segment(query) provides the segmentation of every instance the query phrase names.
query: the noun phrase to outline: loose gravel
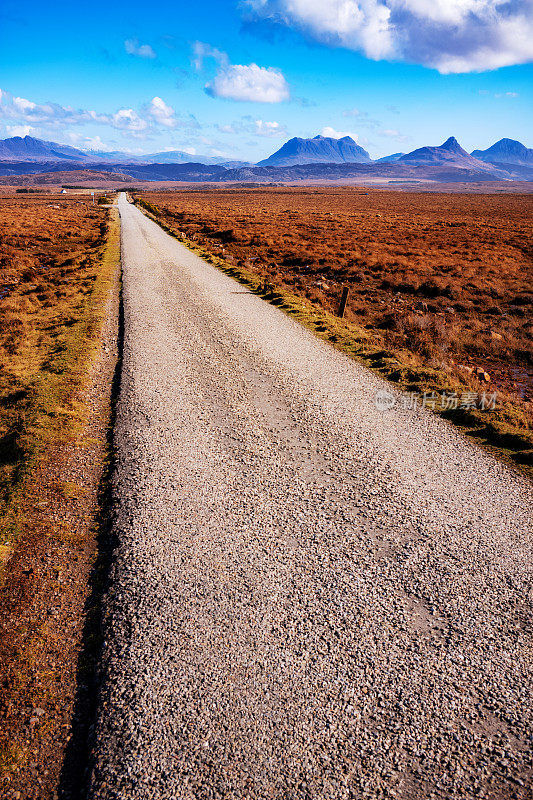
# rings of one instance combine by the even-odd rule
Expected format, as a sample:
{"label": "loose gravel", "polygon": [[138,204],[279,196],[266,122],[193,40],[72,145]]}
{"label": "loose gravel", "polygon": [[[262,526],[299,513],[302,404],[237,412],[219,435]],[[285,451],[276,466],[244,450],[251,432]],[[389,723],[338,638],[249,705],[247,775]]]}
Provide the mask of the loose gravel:
{"label": "loose gravel", "polygon": [[116,429],[115,526],[119,541],[108,598],[100,700],[89,794],[95,800],[142,800],[389,798],[531,798],[532,753],[531,652],[531,491],[528,483],[470,443],[449,424],[425,410],[376,409],[376,393],[386,386],[378,377],[329,346],[172,239],[121,196],[125,331],[124,360]]}

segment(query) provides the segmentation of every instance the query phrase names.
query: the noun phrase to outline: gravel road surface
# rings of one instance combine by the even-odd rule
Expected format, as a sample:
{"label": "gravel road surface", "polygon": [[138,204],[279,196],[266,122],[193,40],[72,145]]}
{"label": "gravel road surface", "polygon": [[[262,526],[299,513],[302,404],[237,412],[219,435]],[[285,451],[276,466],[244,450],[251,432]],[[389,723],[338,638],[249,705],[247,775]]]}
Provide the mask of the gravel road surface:
{"label": "gravel road surface", "polygon": [[376,408],[376,393],[388,385],[173,240],[121,196],[125,345],[116,434],[117,458],[115,479],[117,548],[106,612],[102,683],[89,792],[93,800],[291,799],[392,798],[531,798],[532,750],[531,655],[531,490],[526,482],[471,444],[452,427],[427,411]]}

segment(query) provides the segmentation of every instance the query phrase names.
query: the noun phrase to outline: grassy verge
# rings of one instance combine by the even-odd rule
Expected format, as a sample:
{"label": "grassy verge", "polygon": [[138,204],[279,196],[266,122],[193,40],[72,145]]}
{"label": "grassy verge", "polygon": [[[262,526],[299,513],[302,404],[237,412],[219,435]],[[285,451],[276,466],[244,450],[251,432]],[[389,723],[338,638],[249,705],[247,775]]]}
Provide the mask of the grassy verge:
{"label": "grassy verge", "polygon": [[63,442],[73,441],[86,420],[88,409],[78,400],[100,347],[100,337],[105,315],[105,305],[115,274],[120,252],[118,215],[116,209],[111,209],[105,242],[99,245],[87,265],[88,275],[75,291],[47,312],[44,325],[30,326],[14,356],[15,390],[3,398],[5,407],[11,406],[14,410],[7,433],[2,437],[0,455],[1,500],[0,505],[0,570],[6,564],[24,526],[29,503],[27,485],[39,462],[50,449]]}
{"label": "grassy verge", "polygon": [[[11,439],[11,462],[2,466],[2,539],[5,556],[10,556],[4,567],[0,589],[0,795],[43,799],[56,796],[65,752],[73,720],[77,662],[82,643],[84,621],[90,610],[90,576],[95,562],[101,510],[100,490],[109,450],[111,387],[116,356],[114,341],[117,271],[120,261],[120,228],[117,208],[110,209],[104,236],[87,248],[73,271],[69,291],[48,308],[32,307],[38,316],[31,328],[32,335],[21,339],[22,349],[13,353],[11,367],[26,390],[23,408],[17,408],[19,424]],[[59,323],[53,325],[47,313],[56,314]],[[11,309],[20,307],[20,298],[12,299]],[[0,416],[3,426],[14,417]],[[65,313],[72,322],[64,325]]]}
{"label": "grassy verge", "polygon": [[415,354],[406,349],[390,349],[376,332],[340,319],[326,310],[316,306],[302,296],[274,283],[267,283],[251,269],[232,263],[187,238],[183,232],[168,225],[164,218],[164,214],[158,207],[142,198],[135,197],[136,204],[165,230],[194,252],[271,303],[279,307],[337,349],[356,359],[401,389],[419,398],[437,396],[457,394],[459,400],[457,408],[440,408],[440,401],[426,407],[457,425],[476,442],[529,477],[533,479],[533,434],[527,414],[512,398],[500,396],[495,408],[468,408],[463,400],[471,393],[482,394],[485,387],[472,376],[463,380],[443,370],[423,366]]}

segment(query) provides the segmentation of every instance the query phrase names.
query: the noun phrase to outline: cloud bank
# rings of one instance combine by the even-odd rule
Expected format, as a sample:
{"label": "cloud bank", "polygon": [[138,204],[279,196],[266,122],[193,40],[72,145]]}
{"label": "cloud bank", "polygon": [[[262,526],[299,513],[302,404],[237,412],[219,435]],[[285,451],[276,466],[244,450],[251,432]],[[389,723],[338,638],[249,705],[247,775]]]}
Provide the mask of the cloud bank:
{"label": "cloud bank", "polygon": [[458,73],[489,70],[533,61],[533,0],[327,0],[245,0],[245,5],[255,17],[298,28],[308,35],[330,46],[339,46],[361,52],[370,59],[402,60],[434,68],[443,73]]}
{"label": "cloud bank", "polygon": [[107,126],[137,138],[144,138],[150,131],[179,128],[194,130],[199,127],[197,122],[193,117],[181,118],[176,115],[175,110],[160,97],[156,96],[138,111],[132,108],[121,108],[111,113],[101,113],[85,109],[78,109],[53,103],[39,104],[22,97],[15,96],[8,92],[0,90],[0,120],[4,120],[7,132],[13,135],[26,135],[39,126],[52,130],[90,123]]}

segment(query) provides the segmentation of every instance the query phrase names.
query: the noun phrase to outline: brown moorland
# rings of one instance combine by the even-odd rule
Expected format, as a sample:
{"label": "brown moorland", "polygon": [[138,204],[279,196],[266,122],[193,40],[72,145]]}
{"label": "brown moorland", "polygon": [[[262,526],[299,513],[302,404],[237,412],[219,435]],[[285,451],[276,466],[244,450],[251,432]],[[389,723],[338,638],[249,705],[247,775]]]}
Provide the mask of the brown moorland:
{"label": "brown moorland", "polygon": [[[455,420],[476,429],[494,444],[504,447],[519,463],[528,463],[531,457],[533,408],[532,303],[532,244],[531,231],[533,196],[506,194],[437,194],[354,188],[213,189],[142,193],[141,202],[166,227],[208,253],[238,277],[258,279],[276,290],[299,296],[324,312],[335,315],[343,287],[350,288],[345,320],[359,346],[344,349],[369,357],[371,365],[404,387],[416,391],[447,389],[498,392],[498,410],[484,417],[457,408]],[[342,338],[338,333],[328,337],[338,344]]]}
{"label": "brown moorland", "polygon": [[69,198],[53,196],[0,196],[0,437],[2,457],[0,483],[4,497],[12,484],[15,471],[20,468],[19,454],[23,446],[22,441],[39,385],[60,368],[62,355],[66,352],[65,338],[68,331],[79,319],[80,311],[96,280],[95,261],[105,239],[107,228],[107,211],[99,204],[92,204],[89,198]]}
{"label": "brown moorland", "polygon": [[100,507],[98,497],[105,467],[111,388],[115,361],[119,250],[117,213],[85,198],[3,194],[0,203],[0,795],[36,799],[54,796],[71,727],[79,661],[88,609],[84,607],[91,590],[90,576],[96,554]]}

